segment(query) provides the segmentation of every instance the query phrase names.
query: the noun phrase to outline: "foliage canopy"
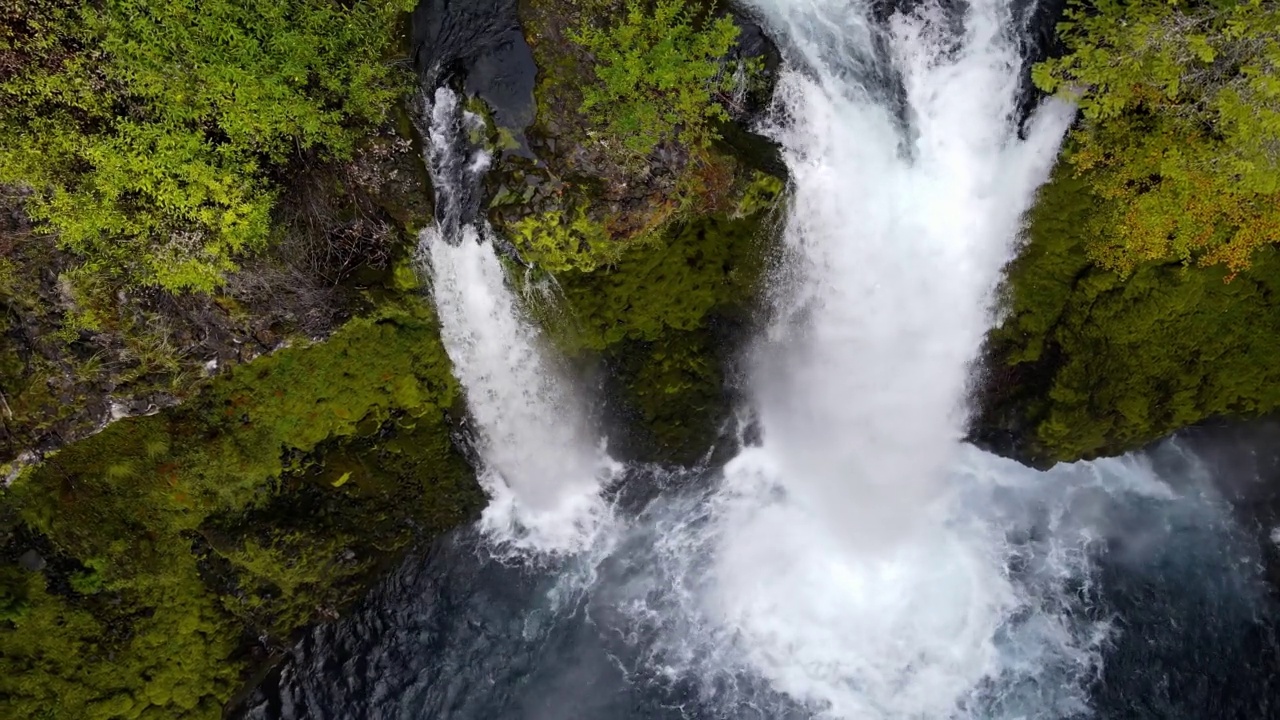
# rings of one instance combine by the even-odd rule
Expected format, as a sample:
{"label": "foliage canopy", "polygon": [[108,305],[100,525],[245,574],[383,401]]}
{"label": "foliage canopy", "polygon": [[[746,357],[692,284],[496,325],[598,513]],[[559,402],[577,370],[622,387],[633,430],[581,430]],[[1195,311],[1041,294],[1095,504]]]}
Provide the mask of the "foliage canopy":
{"label": "foliage canopy", "polygon": [[1127,275],[1144,262],[1169,260],[1224,266],[1233,274],[1247,268],[1259,247],[1280,241],[1280,4],[1272,0],[1209,0],[1074,0],[1058,30],[1070,53],[1035,67],[1034,79],[1043,88],[1077,100],[1085,117],[1069,156],[1077,171],[1087,174],[1094,192],[1108,202],[1087,220],[1097,238],[1088,248],[1093,261]]}
{"label": "foliage canopy", "polygon": [[28,211],[70,249],[85,257],[84,270],[175,290],[210,290],[241,254],[262,248],[267,243],[274,190],[271,173],[300,151],[315,150],[338,158],[347,156],[371,123],[379,122],[404,85],[405,77],[385,59],[394,40],[394,20],[415,4],[406,0],[284,0],[265,4],[231,0],[110,0],[82,5],[61,0],[18,0],[14,9],[0,12],[0,182],[34,188]]}
{"label": "foliage canopy", "polygon": [[728,119],[724,108],[714,100],[714,91],[725,88],[730,79],[725,76],[721,63],[738,37],[738,28],[728,16],[707,19],[699,17],[697,4],[686,0],[625,0],[616,21],[603,26],[591,21],[578,28],[570,37],[593,54],[599,63],[594,70],[600,82],[584,88],[583,112],[596,119],[633,157],[645,158],[664,142],[678,140],[692,150],[704,150],[713,138],[712,122]]}

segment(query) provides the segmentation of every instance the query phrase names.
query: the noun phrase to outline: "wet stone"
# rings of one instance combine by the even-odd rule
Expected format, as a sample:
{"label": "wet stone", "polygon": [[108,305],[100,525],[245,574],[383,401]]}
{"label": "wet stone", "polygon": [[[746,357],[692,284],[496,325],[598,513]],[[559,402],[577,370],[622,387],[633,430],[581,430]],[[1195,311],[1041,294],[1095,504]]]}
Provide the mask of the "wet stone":
{"label": "wet stone", "polygon": [[43,570],[47,567],[47,562],[39,552],[34,549],[30,549],[21,555],[19,559],[19,563],[23,569],[32,572],[39,572]]}

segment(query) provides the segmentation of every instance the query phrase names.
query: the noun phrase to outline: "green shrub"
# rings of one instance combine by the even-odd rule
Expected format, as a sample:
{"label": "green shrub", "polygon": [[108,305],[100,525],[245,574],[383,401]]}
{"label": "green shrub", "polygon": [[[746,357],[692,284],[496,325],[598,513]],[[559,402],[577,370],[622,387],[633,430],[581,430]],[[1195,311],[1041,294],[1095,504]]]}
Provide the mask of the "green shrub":
{"label": "green shrub", "polygon": [[0,182],[33,187],[28,212],[67,247],[85,258],[81,272],[106,274],[173,290],[208,290],[218,285],[239,256],[262,248],[267,243],[274,191],[269,172],[302,150],[316,149],[335,157],[347,157],[371,123],[379,122],[408,81],[386,61],[398,15],[414,5],[406,0],[290,0],[256,4],[239,0],[111,0],[79,6],[51,0],[22,0],[22,17],[4,17],[8,50],[22,59],[16,72],[0,74]]}
{"label": "green shrub", "polygon": [[1087,248],[1091,260],[1126,275],[1145,263],[1175,261],[1224,266],[1233,273],[1246,269],[1259,248],[1280,241],[1280,164],[1275,139],[1280,133],[1280,2],[1272,0],[1233,2],[1195,2],[1188,0],[1073,0],[1059,33],[1070,52],[1034,68],[1034,78],[1041,87],[1067,95],[1080,104],[1084,121],[1073,135],[1076,144],[1067,157],[1105,203],[1085,219],[1094,237]]}
{"label": "green shrub", "polygon": [[527,216],[510,225],[511,238],[526,259],[553,274],[569,271],[591,272],[599,267],[612,265],[617,262],[626,244],[612,237],[605,225],[588,217],[585,204],[578,204],[568,211],[552,210]]}
{"label": "green shrub", "polygon": [[730,82],[720,63],[735,43],[739,30],[727,15],[712,19],[700,17],[698,3],[687,0],[624,0],[619,4],[604,0],[592,0],[597,11],[591,14],[593,19],[604,18],[605,22],[588,21],[571,34],[572,39],[593,54],[598,62],[595,72],[601,83],[585,87],[582,109],[632,156],[643,159],[660,144],[675,141],[696,152],[705,151],[714,137],[713,122],[728,119],[724,109],[715,101],[714,92],[727,88]]}

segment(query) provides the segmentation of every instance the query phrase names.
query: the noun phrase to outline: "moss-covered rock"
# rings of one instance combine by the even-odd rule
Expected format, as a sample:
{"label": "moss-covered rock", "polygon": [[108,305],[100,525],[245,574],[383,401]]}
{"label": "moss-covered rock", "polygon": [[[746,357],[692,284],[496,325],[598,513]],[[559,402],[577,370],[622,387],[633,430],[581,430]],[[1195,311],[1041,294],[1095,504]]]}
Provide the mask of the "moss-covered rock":
{"label": "moss-covered rock", "polygon": [[181,294],[120,284],[107,277],[73,272],[76,260],[34,229],[21,208],[21,195],[5,194],[0,201],[0,483],[12,478],[19,467],[124,417],[151,413],[181,402],[206,378],[294,341],[326,336],[350,317],[369,312],[384,295],[404,292],[404,277],[391,277],[394,266],[412,252],[416,230],[431,220],[432,214],[421,157],[409,138],[386,126],[368,137],[354,157],[345,162],[323,161],[313,155],[297,158],[276,208],[274,249],[246,262],[216,294]]}
{"label": "moss-covered rock", "polygon": [[1229,279],[1227,270],[1170,263],[1142,265],[1126,278],[1093,265],[1087,255],[1089,218],[1103,201],[1091,192],[1087,181],[1063,165],[1042,191],[1029,219],[1026,244],[1019,258],[1010,265],[1006,296],[1008,315],[989,338],[985,381],[973,435],[982,442],[1040,464],[1124,453],[1189,425],[1220,416],[1252,417],[1280,407],[1280,253],[1261,252],[1250,270]]}
{"label": "moss-covered rock", "polygon": [[[262,656],[302,624],[335,616],[397,552],[423,533],[438,533],[473,518],[484,498],[464,459],[452,449],[446,417],[459,397],[432,313],[418,301],[405,301],[349,323],[326,342],[278,351],[213,380],[190,402],[169,412],[121,421],[32,467],[0,497],[5,519],[0,597],[6,617],[0,625],[0,714],[5,717],[162,718],[216,718],[246,671],[249,647]],[[39,571],[16,571],[12,562],[35,541],[45,554],[63,558]]]}
{"label": "moss-covered rock", "polygon": [[[488,182],[490,219],[528,261],[554,271],[570,268],[588,270],[617,261],[625,244],[651,244],[671,226],[704,216],[732,212],[760,171],[776,173],[778,168],[717,140],[728,118],[746,118],[734,82],[753,86],[752,98],[768,90],[763,58],[745,56],[736,41],[739,31],[725,4],[698,0],[665,0],[654,7],[625,0],[593,0],[584,3],[561,0],[521,0],[518,13],[539,71],[535,88],[536,117],[526,134],[533,159],[515,151],[502,151]],[[664,120],[639,151],[615,114],[635,105],[637,116],[656,113]],[[672,87],[635,86],[630,97],[612,97],[632,84],[610,81],[617,73]],[[632,40],[615,54],[619,33]],[[763,54],[766,46],[755,38],[749,48]],[[662,43],[677,36],[686,40],[668,47]],[[501,147],[501,137],[495,133],[490,145]],[[603,96],[613,98],[604,108]],[[676,69],[702,68],[697,72]]]}
{"label": "moss-covered rock", "polygon": [[615,264],[585,272],[565,272],[558,275],[559,301],[542,307],[542,321],[559,347],[572,356],[601,358],[609,370],[608,389],[619,405],[617,413],[629,432],[621,451],[647,461],[691,463],[705,456],[730,411],[726,368],[733,362],[742,338],[738,331],[748,324],[774,237],[770,221],[781,191],[781,184],[767,179],[749,194],[748,214],[709,216],[674,227],[645,245],[629,244]]}

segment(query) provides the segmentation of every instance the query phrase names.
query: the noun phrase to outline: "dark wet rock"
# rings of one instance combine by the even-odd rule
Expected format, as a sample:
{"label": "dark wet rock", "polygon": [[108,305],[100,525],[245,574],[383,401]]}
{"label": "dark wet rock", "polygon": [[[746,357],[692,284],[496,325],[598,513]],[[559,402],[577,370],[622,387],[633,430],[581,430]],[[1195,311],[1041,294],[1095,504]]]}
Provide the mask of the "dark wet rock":
{"label": "dark wet rock", "polygon": [[24,569],[31,572],[39,572],[45,569],[48,564],[44,557],[40,553],[34,549],[29,549],[20,556],[19,561],[20,566]]}
{"label": "dark wet rock", "polygon": [[415,62],[424,86],[431,88],[459,81],[466,95],[480,98],[491,108],[498,126],[511,130],[523,148],[523,131],[535,121],[534,89],[537,70],[532,53],[521,30],[517,14],[517,0],[498,0],[494,2],[475,2],[468,0],[423,0],[412,14],[411,33]]}

